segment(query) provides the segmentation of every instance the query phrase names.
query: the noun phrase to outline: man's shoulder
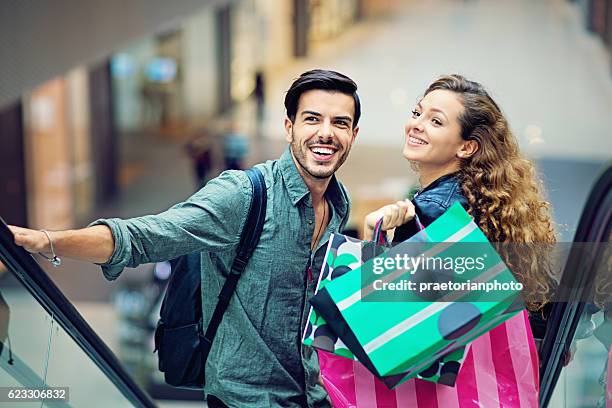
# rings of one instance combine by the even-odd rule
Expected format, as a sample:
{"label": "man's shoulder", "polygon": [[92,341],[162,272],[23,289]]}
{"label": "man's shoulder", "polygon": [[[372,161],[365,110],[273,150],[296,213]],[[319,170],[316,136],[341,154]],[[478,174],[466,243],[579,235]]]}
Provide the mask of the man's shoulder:
{"label": "man's shoulder", "polygon": [[224,203],[232,203],[235,205],[241,201],[245,202],[251,198],[252,191],[249,179],[245,172],[241,170],[225,170],[218,176],[212,179],[202,188],[193,195],[188,201],[200,201]]}
{"label": "man's shoulder", "polygon": [[282,188],[284,182],[283,179],[283,167],[282,158],[277,159],[269,160],[255,165],[253,167],[261,171],[264,177],[268,194],[275,191],[280,191],[277,189]]}
{"label": "man's shoulder", "polygon": [[246,190],[246,187],[249,187],[249,180],[247,174],[242,170],[225,170],[218,176],[210,181],[215,187],[222,187],[231,191],[241,191]]}
{"label": "man's shoulder", "polygon": [[276,169],[278,168],[279,159],[275,159],[273,160],[268,160],[264,162],[259,163],[253,166],[253,168],[256,168],[261,171],[265,179],[268,190],[271,186],[271,185],[277,182],[277,173]]}
{"label": "man's shoulder", "polygon": [[[251,191],[251,185],[245,170],[225,170],[219,175],[209,181],[205,187],[200,190],[200,192],[213,189],[223,196],[228,194],[247,193]],[[257,168],[263,174],[267,190],[275,183],[278,182],[277,177],[276,170],[278,159],[276,160],[270,160],[260,163],[254,165],[253,168]]]}

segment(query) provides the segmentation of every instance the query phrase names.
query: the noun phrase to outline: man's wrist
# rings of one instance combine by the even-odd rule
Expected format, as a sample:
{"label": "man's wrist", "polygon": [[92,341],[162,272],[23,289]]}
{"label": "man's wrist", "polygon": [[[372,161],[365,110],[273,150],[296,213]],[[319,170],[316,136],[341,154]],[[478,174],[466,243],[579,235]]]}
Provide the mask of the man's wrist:
{"label": "man's wrist", "polygon": [[37,252],[49,253],[50,249],[49,240],[43,230],[37,230],[38,236],[39,236],[37,240],[39,244],[33,249]]}
{"label": "man's wrist", "polygon": [[[51,236],[51,232],[44,229],[40,231],[45,235],[45,237],[47,240],[47,251],[38,252],[39,254],[52,263],[56,267],[61,266],[61,260],[56,253],[52,237]],[[46,252],[47,254],[43,253]]]}

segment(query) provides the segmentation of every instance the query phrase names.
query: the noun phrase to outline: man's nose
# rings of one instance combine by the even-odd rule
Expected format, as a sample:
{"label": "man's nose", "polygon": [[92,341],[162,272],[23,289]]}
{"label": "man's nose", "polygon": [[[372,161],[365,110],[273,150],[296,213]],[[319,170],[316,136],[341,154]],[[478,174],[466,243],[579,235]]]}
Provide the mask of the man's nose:
{"label": "man's nose", "polygon": [[332,121],[325,119],[327,120],[323,120],[319,129],[319,136],[324,138],[328,138],[333,136],[333,128],[331,122]]}

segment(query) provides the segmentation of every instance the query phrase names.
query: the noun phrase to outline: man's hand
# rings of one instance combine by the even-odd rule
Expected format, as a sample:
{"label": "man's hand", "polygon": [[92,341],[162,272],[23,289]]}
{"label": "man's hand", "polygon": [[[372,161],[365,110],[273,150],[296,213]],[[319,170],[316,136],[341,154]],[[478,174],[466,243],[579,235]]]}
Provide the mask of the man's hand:
{"label": "man's hand", "polygon": [[410,200],[406,199],[405,200],[396,202],[396,203],[384,206],[377,210],[368,214],[365,219],[364,226],[364,238],[367,239],[372,236],[376,222],[382,218],[383,220],[381,227],[383,231],[388,231],[406,223],[414,218],[415,214],[415,210],[414,206]]}
{"label": "man's hand", "polygon": [[76,230],[48,231],[49,238],[44,232],[15,226],[8,226],[14,235],[14,241],[16,245],[21,246],[28,251],[32,253],[37,253],[42,252],[48,254],[51,252],[49,237],[52,241],[54,250],[57,256],[64,256],[69,258],[98,263],[106,263],[110,258],[114,249],[114,239],[110,229],[105,225],[98,225]]}
{"label": "man's hand", "polygon": [[[8,227],[14,235],[14,240],[15,244],[22,247],[31,253],[46,252],[50,252],[49,239],[45,233],[41,231],[8,225]],[[54,233],[50,232],[48,233],[52,234]]]}

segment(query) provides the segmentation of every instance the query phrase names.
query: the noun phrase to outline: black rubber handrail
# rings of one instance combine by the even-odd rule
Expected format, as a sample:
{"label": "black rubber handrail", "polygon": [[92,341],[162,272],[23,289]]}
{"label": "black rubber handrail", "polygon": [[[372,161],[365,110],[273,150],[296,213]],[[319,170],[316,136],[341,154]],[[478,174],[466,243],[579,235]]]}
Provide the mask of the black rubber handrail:
{"label": "black rubber handrail", "polygon": [[570,345],[574,336],[581,316],[585,307],[585,294],[589,293],[596,278],[598,261],[598,257],[583,257],[583,252],[579,250],[580,243],[599,243],[607,241],[612,225],[612,165],[608,165],[594,185],[586,202],[580,218],[574,239],[575,246],[571,248],[562,276],[560,286],[573,289],[568,301],[555,303],[552,308],[540,354],[542,362],[540,370],[540,406],[547,407],[562,369],[564,356]]}
{"label": "black rubber handrail", "polygon": [[0,216],[0,259],[40,304],[92,360],[133,406],[150,408],[157,407],[151,399],[134,381],[121,365],[117,358],[79,313],[28,252],[14,244],[13,235],[2,218]]}

